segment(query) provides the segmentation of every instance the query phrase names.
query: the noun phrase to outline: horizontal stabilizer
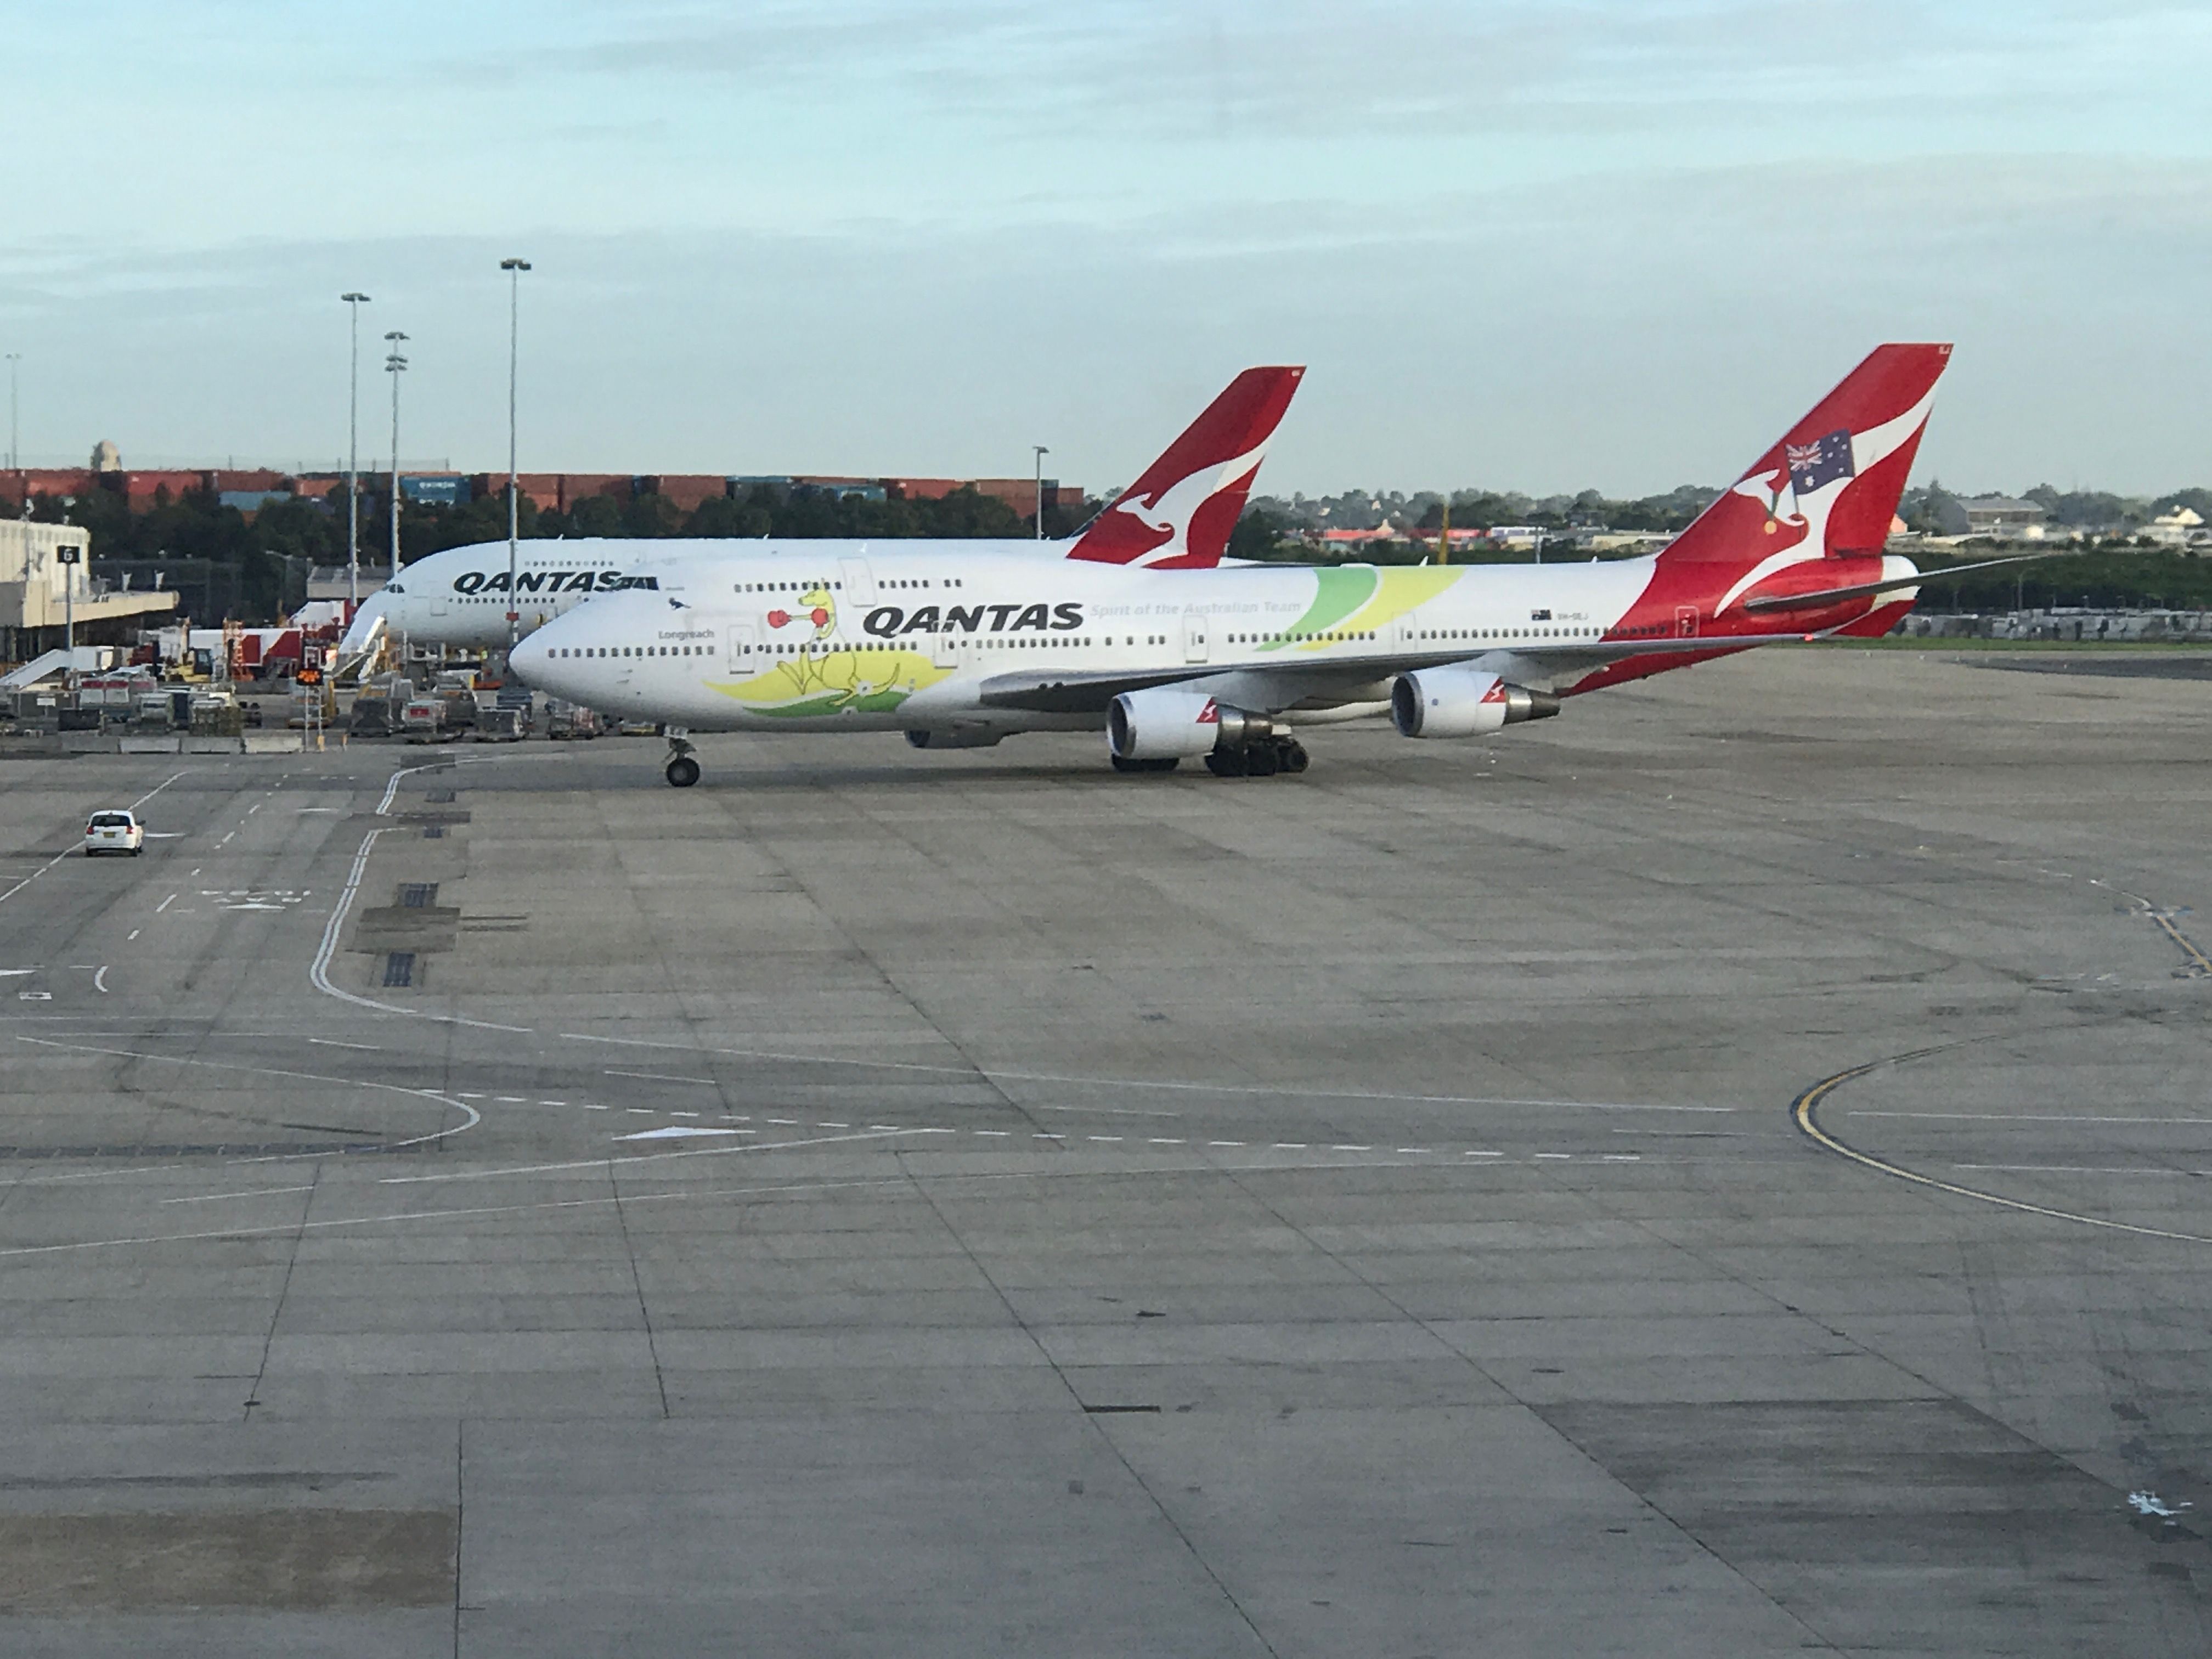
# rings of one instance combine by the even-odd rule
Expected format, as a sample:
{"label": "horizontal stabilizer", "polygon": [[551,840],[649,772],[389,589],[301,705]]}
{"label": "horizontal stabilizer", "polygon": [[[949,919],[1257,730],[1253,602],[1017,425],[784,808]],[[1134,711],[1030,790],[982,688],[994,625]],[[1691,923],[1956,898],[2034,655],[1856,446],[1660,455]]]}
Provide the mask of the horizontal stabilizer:
{"label": "horizontal stabilizer", "polygon": [[1756,598],[1744,601],[1743,610],[1756,613],[1818,608],[1843,600],[1920,586],[1935,580],[1965,573],[2057,556],[2060,549],[2052,551],[2009,556],[1874,581],[1806,592]]}

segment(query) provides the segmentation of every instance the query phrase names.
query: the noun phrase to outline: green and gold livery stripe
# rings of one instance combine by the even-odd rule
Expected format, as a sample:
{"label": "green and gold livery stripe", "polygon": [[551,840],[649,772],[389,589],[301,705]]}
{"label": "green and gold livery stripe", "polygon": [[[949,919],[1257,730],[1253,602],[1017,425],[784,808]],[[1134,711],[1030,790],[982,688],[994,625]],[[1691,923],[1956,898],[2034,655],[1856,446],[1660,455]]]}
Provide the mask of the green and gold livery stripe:
{"label": "green and gold livery stripe", "polygon": [[1316,592],[1306,612],[1278,638],[1261,647],[1262,651],[1320,650],[1331,642],[1328,635],[1357,632],[1381,633],[1392,623],[1455,585],[1465,572],[1446,568],[1419,567],[1402,568],[1332,568],[1316,571]]}
{"label": "green and gold livery stripe", "polygon": [[909,650],[839,651],[781,658],[772,668],[738,682],[708,683],[713,690],[739,702],[749,713],[768,718],[799,719],[831,716],[843,713],[887,714],[896,711],[911,696],[948,678],[955,671],[937,666],[927,655]]}

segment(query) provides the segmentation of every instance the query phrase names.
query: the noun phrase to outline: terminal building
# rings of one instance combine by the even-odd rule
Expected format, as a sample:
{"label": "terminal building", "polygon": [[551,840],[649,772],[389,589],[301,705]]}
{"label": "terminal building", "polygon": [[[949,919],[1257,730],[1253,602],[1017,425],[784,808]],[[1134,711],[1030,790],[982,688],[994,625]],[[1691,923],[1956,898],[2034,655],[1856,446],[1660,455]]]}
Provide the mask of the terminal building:
{"label": "terminal building", "polygon": [[0,661],[25,662],[62,646],[72,625],[77,645],[131,644],[138,629],[176,609],[179,596],[173,590],[116,588],[88,576],[89,533],[79,526],[0,519]]}

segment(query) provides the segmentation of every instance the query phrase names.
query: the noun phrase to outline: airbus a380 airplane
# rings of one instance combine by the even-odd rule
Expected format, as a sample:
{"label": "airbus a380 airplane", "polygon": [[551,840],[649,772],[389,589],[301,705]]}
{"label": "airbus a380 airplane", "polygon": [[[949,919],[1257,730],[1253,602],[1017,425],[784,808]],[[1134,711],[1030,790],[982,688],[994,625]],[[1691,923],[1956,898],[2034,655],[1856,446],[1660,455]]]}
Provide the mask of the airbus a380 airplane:
{"label": "airbus a380 airplane", "polygon": [[1057,556],[1167,568],[1210,567],[1220,562],[1274,430],[1295,392],[1304,369],[1273,366],[1243,371],[1099,519],[1073,539],[1053,542],[992,540],[817,540],[734,544],[728,539],[532,539],[520,542],[513,593],[509,592],[508,545],[504,540],[445,550],[405,566],[381,591],[362,605],[338,648],[341,661],[368,651],[385,630],[417,644],[489,650],[507,645],[511,610],[519,631],[526,635],[586,601],[612,592],[665,590],[696,566],[716,569],[741,545],[748,558],[795,558],[810,571],[833,570],[845,560],[863,560],[884,571],[964,565],[982,556],[1012,556],[1018,564]]}
{"label": "airbus a380 airplane", "polygon": [[1561,699],[1776,641],[1883,634],[1911,607],[1918,575],[1911,562],[1881,551],[1951,348],[1938,343],[1881,346],[1656,556],[1577,565],[1158,569],[1094,562],[1084,542],[1131,534],[1110,511],[1059,562],[1010,555],[988,544],[901,560],[896,575],[801,544],[697,561],[656,591],[615,592],[546,626],[515,651],[513,668],[530,685],[616,715],[669,723],[669,782],[687,787],[700,776],[686,733],[717,730],[905,731],[916,747],[988,745],[1029,729],[1103,729],[1117,770],[1163,771],[1195,756],[1223,776],[1303,771],[1307,757],[1292,729],[1387,711],[1406,737],[1463,738],[1559,713]]}

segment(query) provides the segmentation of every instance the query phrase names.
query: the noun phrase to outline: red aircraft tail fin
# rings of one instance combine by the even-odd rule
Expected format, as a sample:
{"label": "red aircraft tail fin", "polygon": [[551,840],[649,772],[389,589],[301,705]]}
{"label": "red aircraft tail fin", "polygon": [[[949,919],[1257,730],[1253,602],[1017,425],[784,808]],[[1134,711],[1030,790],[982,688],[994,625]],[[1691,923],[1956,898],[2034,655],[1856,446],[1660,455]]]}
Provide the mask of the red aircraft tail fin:
{"label": "red aircraft tail fin", "polygon": [[1220,562],[1270,440],[1304,373],[1303,367],[1268,367],[1247,369],[1124,491],[1076,538],[1066,552],[1069,558],[1157,568],[1206,568]]}
{"label": "red aircraft tail fin", "polygon": [[1723,560],[1755,567],[1786,552],[1799,557],[1879,554],[1888,535],[1931,405],[1934,390],[1949,360],[1950,345],[1893,343],[1880,346],[1751,467],[1660,556],[1662,564]]}

